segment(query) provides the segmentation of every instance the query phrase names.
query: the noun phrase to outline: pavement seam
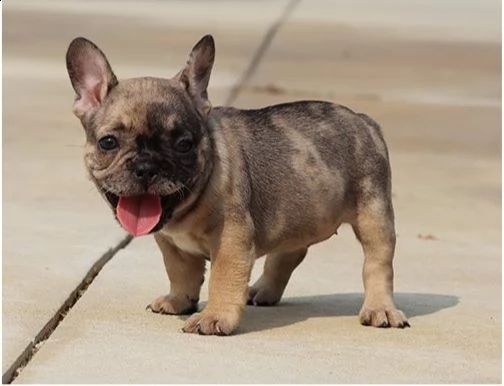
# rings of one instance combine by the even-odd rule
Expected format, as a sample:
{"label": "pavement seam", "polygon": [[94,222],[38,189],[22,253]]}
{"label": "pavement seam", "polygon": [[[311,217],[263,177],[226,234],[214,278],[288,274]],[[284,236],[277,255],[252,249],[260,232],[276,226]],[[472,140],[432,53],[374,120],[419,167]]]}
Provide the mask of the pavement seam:
{"label": "pavement seam", "polygon": [[290,15],[301,1],[302,0],[291,0],[286,6],[279,18],[269,27],[259,47],[252,58],[247,68],[240,79],[232,88],[226,100],[225,105],[228,106],[233,103],[234,103],[244,85],[246,84],[257,68],[282,25],[286,22]]}
{"label": "pavement seam", "polygon": [[129,244],[133,237],[129,235],[123,239],[114,247],[107,250],[92,266],[78,285],[69,295],[62,305],[48,322],[44,326],[35,337],[28,345],[9,368],[2,376],[2,384],[9,384],[13,382],[20,373],[28,364],[43,344],[47,341],[58,326],[65,318],[68,313],[83,295],[107,263],[111,260],[114,255]]}

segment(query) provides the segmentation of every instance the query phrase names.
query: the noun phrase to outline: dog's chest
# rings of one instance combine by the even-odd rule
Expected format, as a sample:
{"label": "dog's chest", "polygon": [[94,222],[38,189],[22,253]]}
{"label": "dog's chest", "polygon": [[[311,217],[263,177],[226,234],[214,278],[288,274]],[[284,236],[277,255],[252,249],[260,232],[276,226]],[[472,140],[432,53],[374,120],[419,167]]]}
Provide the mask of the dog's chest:
{"label": "dog's chest", "polygon": [[169,232],[164,230],[161,232],[170,237],[175,246],[179,249],[190,254],[197,255],[208,255],[208,251],[206,251],[199,241],[189,234],[182,232]]}

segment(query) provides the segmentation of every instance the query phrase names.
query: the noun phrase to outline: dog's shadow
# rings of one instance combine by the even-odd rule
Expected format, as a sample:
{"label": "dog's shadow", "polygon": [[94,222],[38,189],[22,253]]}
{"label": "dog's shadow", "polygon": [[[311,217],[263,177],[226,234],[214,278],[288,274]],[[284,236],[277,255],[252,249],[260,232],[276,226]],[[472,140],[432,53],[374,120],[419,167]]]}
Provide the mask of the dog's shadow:
{"label": "dog's shadow", "polygon": [[[345,293],[343,294],[331,294],[301,297],[293,297],[282,299],[278,305],[273,307],[258,307],[248,306],[240,326],[240,333],[246,333],[277,328],[291,325],[310,318],[323,317],[355,316],[356,320],[363,302],[363,293]],[[459,297],[450,295],[417,293],[395,293],[394,298],[397,306],[410,318],[434,313],[444,309],[456,306],[459,302]]]}

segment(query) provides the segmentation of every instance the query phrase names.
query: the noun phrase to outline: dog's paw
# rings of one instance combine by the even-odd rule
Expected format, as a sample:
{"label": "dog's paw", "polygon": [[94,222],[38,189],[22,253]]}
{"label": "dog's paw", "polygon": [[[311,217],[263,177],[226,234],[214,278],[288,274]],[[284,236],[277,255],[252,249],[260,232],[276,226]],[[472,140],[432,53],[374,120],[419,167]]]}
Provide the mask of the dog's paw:
{"label": "dog's paw", "polygon": [[263,282],[255,283],[253,287],[249,287],[247,304],[257,306],[272,306],[277,304],[280,300],[284,290],[271,285],[267,285]]}
{"label": "dog's paw", "polygon": [[235,331],[239,324],[241,313],[238,308],[230,307],[224,310],[217,310],[206,308],[201,312],[193,314],[186,322],[182,330],[184,333],[197,333],[201,335],[218,335],[222,336],[229,335]]}
{"label": "dog's paw", "polygon": [[393,307],[378,307],[374,308],[363,306],[359,314],[360,322],[362,325],[386,328],[387,327],[391,327],[400,328],[411,327],[406,317],[403,312]]}
{"label": "dog's paw", "polygon": [[198,300],[189,299],[188,297],[175,297],[171,295],[167,295],[165,296],[161,296],[156,299],[145,308],[155,313],[168,314],[178,315],[194,313],[197,309]]}

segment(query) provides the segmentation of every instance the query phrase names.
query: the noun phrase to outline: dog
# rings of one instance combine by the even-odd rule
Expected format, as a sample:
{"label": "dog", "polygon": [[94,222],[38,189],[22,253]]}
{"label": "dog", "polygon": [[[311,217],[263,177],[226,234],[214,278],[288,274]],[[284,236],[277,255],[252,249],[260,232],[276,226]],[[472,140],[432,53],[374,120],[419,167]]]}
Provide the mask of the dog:
{"label": "dog", "polygon": [[[65,64],[76,96],[72,111],[81,121],[86,137],[84,160],[90,177],[111,208],[117,220],[133,236],[152,234],[162,253],[170,284],[170,294],[155,299],[148,307],[152,312],[170,314],[193,314],[185,321],[184,332],[208,335],[228,335],[236,331],[246,305],[269,306],[279,303],[293,270],[303,261],[309,247],[332,236],[343,223],[350,224],[364,251],[363,280],[366,297],[359,315],[361,324],[379,327],[408,327],[409,323],[403,312],[397,309],[393,300],[393,261],[396,239],[391,191],[391,173],[388,152],[380,126],[367,115],[355,112],[346,107],[323,101],[301,101],[276,105],[254,110],[242,110],[231,107],[212,107],[207,90],[215,56],[215,45],[212,35],[205,35],[193,48],[184,68],[171,79],[144,77],[118,81],[104,53],[93,42],[81,37],[74,39],[68,47]],[[207,259],[211,262],[208,305],[200,312],[196,312]],[[252,286],[248,286],[254,260],[267,254],[262,276]]]}

